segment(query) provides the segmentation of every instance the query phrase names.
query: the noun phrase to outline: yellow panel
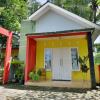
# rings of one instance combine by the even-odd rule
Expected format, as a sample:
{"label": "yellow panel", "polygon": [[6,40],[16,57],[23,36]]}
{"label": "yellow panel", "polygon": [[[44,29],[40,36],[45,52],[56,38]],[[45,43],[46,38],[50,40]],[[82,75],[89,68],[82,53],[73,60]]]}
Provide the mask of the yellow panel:
{"label": "yellow panel", "polygon": [[95,70],[96,82],[99,83],[100,83],[100,80],[99,77],[100,79],[99,74],[99,68],[96,64],[95,66]]}
{"label": "yellow panel", "polygon": [[[36,61],[36,66],[37,70],[40,68],[44,68],[44,49],[47,48],[71,48],[75,47],[79,49],[78,50],[79,56],[87,56],[88,54],[87,41],[86,37],[81,37],[79,38],[78,36],[74,38],[64,38],[60,39],[62,38],[55,39],[53,38],[49,39],[51,38],[47,39],[43,39],[37,40],[37,46]],[[83,76],[81,71],[73,71],[72,74],[72,80],[81,80],[84,78],[84,74]],[[52,79],[52,72],[48,71],[46,76],[48,80],[51,79]],[[90,80],[90,71],[88,71],[86,80]],[[88,65],[89,67],[89,63],[88,61]]]}

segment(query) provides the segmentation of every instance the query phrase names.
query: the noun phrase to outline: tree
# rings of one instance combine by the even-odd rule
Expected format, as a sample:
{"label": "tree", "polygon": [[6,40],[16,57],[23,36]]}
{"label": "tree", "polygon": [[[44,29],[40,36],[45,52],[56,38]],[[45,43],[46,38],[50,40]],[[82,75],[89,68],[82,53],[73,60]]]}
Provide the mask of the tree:
{"label": "tree", "polygon": [[4,7],[6,3],[6,0],[0,0],[0,7]]}
{"label": "tree", "polygon": [[96,22],[96,18],[97,20],[96,15],[98,7],[98,3],[97,2],[99,1],[95,0],[92,0],[90,3],[90,7],[92,11],[92,20],[95,24]]}
{"label": "tree", "polygon": [[4,61],[3,57],[2,52],[3,47],[5,47],[7,39],[7,37],[2,35],[0,35],[0,68],[2,66]]}
{"label": "tree", "polygon": [[68,10],[78,15],[91,21],[95,23],[96,23],[97,19],[97,13],[98,5],[100,4],[100,0],[48,0],[55,4],[61,7],[63,7],[63,8]]}
{"label": "tree", "polygon": [[51,0],[51,2],[59,6],[63,7],[63,8],[72,12],[76,14],[89,20],[91,19],[91,12],[90,14],[91,10],[88,6],[88,3],[92,0]]}
{"label": "tree", "polygon": [[5,36],[0,35],[0,55],[1,53],[2,48],[6,45],[7,37]]}
{"label": "tree", "polygon": [[21,20],[28,18],[27,17],[27,5],[26,0],[0,0],[0,5],[3,10],[0,12],[0,25],[3,27],[8,29],[12,31],[19,31],[20,30],[20,26]]}
{"label": "tree", "polygon": [[[28,18],[27,17],[27,2],[24,0],[0,0],[0,26],[1,26],[15,32],[20,30],[20,28],[21,24],[20,26],[21,20]],[[0,56],[1,60],[0,58],[0,64],[3,62],[2,57],[3,59],[2,54],[2,49],[6,47],[7,37],[0,35]],[[15,45],[15,41],[13,44]]]}
{"label": "tree", "polygon": [[100,3],[100,0],[92,0],[90,6],[90,7],[92,11],[92,20],[95,24],[100,18],[100,11],[99,7]]}
{"label": "tree", "polygon": [[28,0],[27,4],[28,2],[28,14],[29,16],[35,12],[37,9],[38,11],[38,8],[42,5],[38,2],[36,1],[38,0]]}
{"label": "tree", "polygon": [[100,0],[97,1],[98,5],[100,5]]}
{"label": "tree", "polygon": [[97,22],[99,20],[100,22],[100,0],[98,0],[97,3],[98,7],[97,12],[97,17],[96,15],[97,18]]}
{"label": "tree", "polygon": [[[100,4],[100,0],[48,0],[48,1],[53,3],[61,7],[74,13],[82,17],[95,23],[96,23],[96,21],[100,18],[100,14],[97,14],[98,6]],[[33,13],[41,6],[39,2],[36,1],[38,0],[28,0],[29,4],[28,8],[29,7],[30,14],[28,15],[31,15]]]}

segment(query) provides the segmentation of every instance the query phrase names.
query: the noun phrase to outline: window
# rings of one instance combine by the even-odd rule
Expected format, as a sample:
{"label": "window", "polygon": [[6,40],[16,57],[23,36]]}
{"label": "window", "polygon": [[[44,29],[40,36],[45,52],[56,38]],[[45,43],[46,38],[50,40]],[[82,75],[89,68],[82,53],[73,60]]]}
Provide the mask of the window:
{"label": "window", "polygon": [[52,54],[52,50],[48,48],[46,49],[45,50],[45,69],[47,70],[51,70],[51,66]]}
{"label": "window", "polygon": [[73,71],[77,71],[81,68],[79,68],[78,57],[78,53],[77,48],[71,48],[71,52],[72,64],[72,69]]}

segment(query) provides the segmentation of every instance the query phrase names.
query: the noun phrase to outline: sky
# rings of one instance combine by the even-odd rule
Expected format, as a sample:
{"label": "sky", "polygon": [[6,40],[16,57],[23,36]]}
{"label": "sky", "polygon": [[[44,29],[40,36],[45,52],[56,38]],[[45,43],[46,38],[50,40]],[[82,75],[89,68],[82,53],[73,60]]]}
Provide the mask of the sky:
{"label": "sky", "polygon": [[38,1],[42,3],[42,4],[46,2],[48,0],[36,0]]}
{"label": "sky", "polygon": [[95,41],[94,43],[96,44],[100,43],[100,34]]}

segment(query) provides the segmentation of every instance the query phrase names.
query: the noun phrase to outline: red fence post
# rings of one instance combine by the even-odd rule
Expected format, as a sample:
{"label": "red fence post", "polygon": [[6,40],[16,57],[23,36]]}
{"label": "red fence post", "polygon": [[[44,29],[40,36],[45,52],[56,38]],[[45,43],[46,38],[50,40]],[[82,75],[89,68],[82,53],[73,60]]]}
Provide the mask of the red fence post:
{"label": "red fence post", "polygon": [[3,84],[7,83],[9,78],[10,64],[11,55],[12,43],[12,32],[9,32],[9,36],[7,37],[6,50],[5,58],[4,67],[3,80]]}

